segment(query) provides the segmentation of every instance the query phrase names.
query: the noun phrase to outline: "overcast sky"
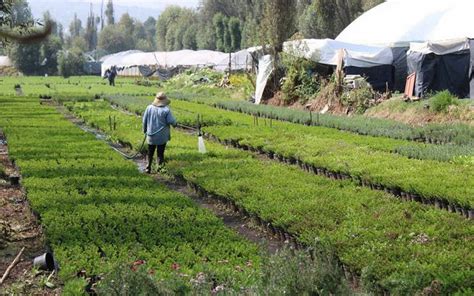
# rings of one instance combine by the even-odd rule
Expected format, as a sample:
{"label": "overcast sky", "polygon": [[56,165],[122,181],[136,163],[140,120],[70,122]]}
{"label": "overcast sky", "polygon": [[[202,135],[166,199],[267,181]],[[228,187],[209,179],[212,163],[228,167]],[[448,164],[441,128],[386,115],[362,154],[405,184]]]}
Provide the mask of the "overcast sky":
{"label": "overcast sky", "polygon": [[[43,14],[47,9],[50,12],[54,19],[66,26],[68,26],[77,12],[78,17],[82,20],[84,25],[90,10],[90,3],[93,3],[93,10],[97,15],[100,14],[102,0],[28,0],[32,9],[33,15],[37,18],[41,18]],[[117,21],[123,13],[127,12],[133,17],[138,19],[144,21],[150,16],[157,18],[162,11],[169,5],[177,5],[192,8],[196,8],[201,0],[113,0],[115,11],[115,16]],[[106,4],[109,0],[104,0],[104,9]]]}
{"label": "overcast sky", "polygon": [[[143,7],[153,7],[171,5],[176,5],[188,7],[197,7],[199,3],[199,0],[113,0],[113,3],[119,5],[123,5]],[[101,3],[102,0],[77,0],[76,1],[89,3],[93,2],[94,3]],[[109,0],[103,0],[106,4]],[[50,2],[55,2],[54,0]]]}

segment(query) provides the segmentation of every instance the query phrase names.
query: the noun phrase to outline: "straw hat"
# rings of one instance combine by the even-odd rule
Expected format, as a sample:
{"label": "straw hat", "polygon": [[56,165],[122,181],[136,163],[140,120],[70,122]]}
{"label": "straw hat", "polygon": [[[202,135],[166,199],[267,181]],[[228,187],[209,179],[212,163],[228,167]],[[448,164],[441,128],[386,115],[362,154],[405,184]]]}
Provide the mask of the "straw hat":
{"label": "straw hat", "polygon": [[170,101],[165,94],[166,93],[160,92],[158,92],[152,104],[153,105],[157,107],[162,107],[166,106],[170,104]]}

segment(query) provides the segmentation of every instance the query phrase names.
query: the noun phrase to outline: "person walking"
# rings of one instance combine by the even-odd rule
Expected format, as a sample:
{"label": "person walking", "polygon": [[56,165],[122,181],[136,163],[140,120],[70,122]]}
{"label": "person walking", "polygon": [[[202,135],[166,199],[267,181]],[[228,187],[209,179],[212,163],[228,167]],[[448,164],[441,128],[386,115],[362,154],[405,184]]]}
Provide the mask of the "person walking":
{"label": "person walking", "polygon": [[157,151],[158,166],[163,166],[165,162],[164,155],[167,142],[171,139],[170,126],[176,126],[177,122],[168,106],[171,103],[164,92],[158,92],[152,104],[147,107],[143,116],[143,132],[147,135],[148,153],[148,165],[146,168],[146,173],[151,173],[154,153],[156,149]]}
{"label": "person walking", "polygon": [[115,79],[118,73],[117,70],[116,66],[112,66],[112,68],[110,69],[107,77],[109,81],[109,85],[115,87]]}

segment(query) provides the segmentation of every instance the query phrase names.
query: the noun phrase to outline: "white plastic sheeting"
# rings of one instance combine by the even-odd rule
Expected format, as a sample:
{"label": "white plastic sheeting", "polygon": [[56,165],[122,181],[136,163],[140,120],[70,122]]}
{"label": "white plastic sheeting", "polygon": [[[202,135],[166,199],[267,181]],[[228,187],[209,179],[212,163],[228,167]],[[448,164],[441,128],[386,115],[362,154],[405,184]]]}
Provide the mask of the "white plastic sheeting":
{"label": "white plastic sheeting", "polygon": [[[251,67],[252,62],[252,58],[247,50],[242,50],[231,54],[231,69],[236,70],[241,70],[250,69]],[[225,54],[227,58],[225,58],[220,61],[215,65],[214,69],[218,71],[225,71],[228,69],[229,59],[229,54]]]}
{"label": "white plastic sheeting", "polygon": [[433,40],[445,40],[461,38],[474,38],[474,18],[472,15],[474,11],[474,0],[388,0],[363,14],[345,29],[336,39],[338,41],[360,44],[387,46],[395,47],[408,46],[410,42],[423,42]]}
{"label": "white plastic sheeting", "polygon": [[425,54],[429,54],[433,53],[437,55],[444,55],[452,53],[461,52],[461,51],[470,50],[470,43],[469,39],[466,38],[462,39],[447,40],[439,42],[432,42],[432,41],[420,43],[410,43],[410,52],[417,52]]}
{"label": "white plastic sheeting", "polygon": [[351,66],[367,68],[379,65],[387,65],[392,64],[393,60],[392,50],[387,47],[379,47],[354,44],[327,39],[305,39],[301,40],[284,42],[284,51],[293,55],[312,60],[322,64],[333,65],[337,65],[338,59],[338,53],[341,49],[344,50],[344,66]]}
{"label": "white plastic sheeting", "polygon": [[0,66],[13,66],[13,63],[11,61],[8,56],[0,56]]}
{"label": "white plastic sheeting", "polygon": [[257,76],[256,85],[255,100],[255,104],[260,104],[263,94],[265,88],[267,83],[268,79],[273,71],[273,59],[271,55],[265,55],[259,59],[258,69],[259,69]]}
{"label": "white plastic sheeting", "polygon": [[[229,64],[229,54],[216,51],[204,50],[197,51],[189,50],[182,50],[171,52],[152,52],[130,51],[122,52],[101,58],[102,64],[102,76],[106,70],[114,66],[125,69],[120,72],[125,72],[131,75],[139,75],[138,66],[156,66],[164,68],[171,68],[180,66],[191,67],[213,67],[219,70],[223,71],[227,69]],[[231,54],[231,65],[232,69],[239,70],[248,68],[247,61],[248,52],[246,50]],[[118,72],[124,76],[126,74]]]}

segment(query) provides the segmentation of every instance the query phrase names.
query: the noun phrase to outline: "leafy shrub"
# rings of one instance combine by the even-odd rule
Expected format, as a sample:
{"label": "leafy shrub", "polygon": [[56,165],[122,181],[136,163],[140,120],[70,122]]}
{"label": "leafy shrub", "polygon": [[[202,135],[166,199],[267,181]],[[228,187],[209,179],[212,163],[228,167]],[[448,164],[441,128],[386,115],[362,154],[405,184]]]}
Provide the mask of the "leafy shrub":
{"label": "leafy shrub", "polygon": [[73,49],[68,51],[60,51],[58,59],[58,74],[66,78],[75,75],[80,75],[84,74],[84,69],[85,59],[81,52],[77,49]]}
{"label": "leafy shrub", "polygon": [[273,255],[262,254],[263,264],[261,271],[257,274],[256,284],[250,287],[236,287],[231,282],[221,283],[216,283],[212,271],[201,272],[192,277],[184,276],[178,272],[170,277],[163,279],[158,279],[152,270],[148,270],[145,264],[137,268],[122,264],[113,269],[113,271],[106,275],[96,288],[99,295],[208,295],[212,294],[235,295],[245,294],[250,295],[321,295],[325,294],[342,295],[349,295],[349,289],[343,273],[335,258],[331,253],[324,251],[319,252],[317,256],[312,257],[308,251],[296,251],[284,248]]}
{"label": "leafy shrub", "polygon": [[153,277],[152,273],[147,272],[146,268],[142,266],[136,270],[125,264],[122,264],[113,269],[98,285],[96,289],[99,295],[117,295],[115,296],[124,295],[175,295],[174,290],[184,290],[184,285],[183,283],[172,285],[170,283],[158,281]]}
{"label": "leafy shrub", "polygon": [[285,101],[289,104],[298,101],[305,102],[317,93],[320,88],[320,80],[318,76],[313,73],[313,70],[316,66],[314,62],[306,59],[296,58],[289,55],[283,55],[282,62],[286,68],[286,75],[282,87],[282,92],[283,92]]}
{"label": "leafy shrub", "polygon": [[359,88],[354,89],[348,92],[346,92],[342,95],[341,100],[342,105],[347,107],[351,110],[357,114],[361,114],[365,112],[370,106],[369,101],[374,98],[374,93],[370,85],[366,84]]}
{"label": "leafy shrub", "polygon": [[308,251],[300,251],[293,253],[289,249],[284,249],[271,256],[263,256],[262,277],[258,289],[257,295],[322,295],[326,294],[339,295],[349,295],[349,288],[342,271],[335,258],[330,252],[322,251],[316,256],[313,259]]}
{"label": "leafy shrub", "polygon": [[459,102],[457,97],[453,96],[448,90],[437,93],[434,97],[433,96],[430,100],[430,108],[434,111],[439,113],[448,111],[449,106],[455,105],[459,105]]}

